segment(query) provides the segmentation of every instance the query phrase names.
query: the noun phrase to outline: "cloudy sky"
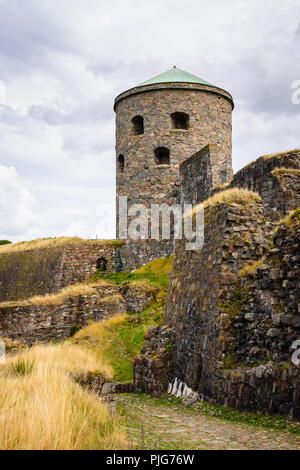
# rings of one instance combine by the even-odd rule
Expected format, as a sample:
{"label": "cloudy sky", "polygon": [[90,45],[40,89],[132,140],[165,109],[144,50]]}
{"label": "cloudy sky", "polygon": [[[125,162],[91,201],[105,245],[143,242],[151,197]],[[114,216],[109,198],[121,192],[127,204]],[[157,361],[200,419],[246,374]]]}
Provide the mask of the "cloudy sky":
{"label": "cloudy sky", "polygon": [[119,93],[175,65],[232,92],[236,106],[233,118],[233,161],[235,171],[260,155],[300,147],[300,105],[292,103],[292,83],[300,78],[300,0],[150,0],[0,0],[0,239],[21,240],[50,236],[70,235],[92,238],[114,238],[115,185],[114,124],[113,99]]}

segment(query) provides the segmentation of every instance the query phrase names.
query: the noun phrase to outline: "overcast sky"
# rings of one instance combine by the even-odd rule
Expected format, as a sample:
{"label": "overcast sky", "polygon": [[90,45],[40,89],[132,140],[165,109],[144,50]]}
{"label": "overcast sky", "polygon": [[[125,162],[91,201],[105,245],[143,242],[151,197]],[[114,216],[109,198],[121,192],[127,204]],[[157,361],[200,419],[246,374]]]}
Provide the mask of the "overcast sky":
{"label": "overcast sky", "polygon": [[115,156],[114,151],[115,127],[113,101],[117,94],[175,65],[227,90],[233,95],[236,107],[233,116],[233,162],[235,171],[260,155],[300,147],[300,106],[292,103],[292,83],[300,78],[300,0],[110,0],[0,0],[0,238],[14,241],[51,236],[71,235],[92,238],[113,238],[115,233]]}

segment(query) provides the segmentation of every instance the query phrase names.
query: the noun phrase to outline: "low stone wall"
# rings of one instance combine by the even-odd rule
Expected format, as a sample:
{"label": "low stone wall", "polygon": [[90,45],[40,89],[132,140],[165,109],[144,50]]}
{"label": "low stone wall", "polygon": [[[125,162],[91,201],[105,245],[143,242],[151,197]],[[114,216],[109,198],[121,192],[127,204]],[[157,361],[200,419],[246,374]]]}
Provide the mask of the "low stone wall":
{"label": "low stone wall", "polygon": [[[128,286],[109,286],[95,287],[95,295],[83,295],[67,299],[62,305],[30,305],[6,307],[0,307],[0,336],[6,337],[26,343],[31,344],[38,342],[46,342],[50,340],[61,341],[69,337],[78,329],[86,325],[89,320],[97,321],[104,320],[113,316],[129,312],[140,312],[154,301],[156,293],[156,288],[145,287],[141,285],[132,287]],[[134,300],[136,295],[136,303]]]}
{"label": "low stone wall", "polygon": [[167,326],[161,327],[150,327],[144,338],[146,340],[142,349],[142,354],[137,357],[134,362],[134,391],[138,393],[149,392],[156,396],[167,390],[168,385],[171,377],[170,373],[171,371],[173,340],[173,330]]}
{"label": "low stone wall", "polygon": [[106,266],[106,272],[109,273],[116,272],[117,254],[121,247],[113,243],[92,242],[90,241],[86,244],[65,245],[62,256],[55,284],[56,291],[64,287],[68,286],[77,282],[89,279],[97,270],[97,266],[98,260],[104,259]]}
{"label": "low stone wall", "polygon": [[42,295],[57,292],[62,288],[80,281],[84,281],[96,272],[97,268],[97,261],[103,257],[106,262],[107,273],[109,273],[117,271],[119,252],[122,247],[114,242],[105,242],[87,240],[85,244],[84,242],[54,246],[47,248],[5,253],[0,251],[0,302],[22,300],[37,295]]}

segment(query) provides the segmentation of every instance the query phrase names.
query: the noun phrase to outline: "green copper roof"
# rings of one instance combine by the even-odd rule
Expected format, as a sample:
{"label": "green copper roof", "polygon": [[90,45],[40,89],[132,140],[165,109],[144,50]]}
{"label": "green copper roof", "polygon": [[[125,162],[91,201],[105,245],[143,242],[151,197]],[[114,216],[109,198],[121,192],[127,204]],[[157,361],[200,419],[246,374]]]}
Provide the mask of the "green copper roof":
{"label": "green copper roof", "polygon": [[136,86],[138,87],[155,84],[164,83],[172,83],[177,82],[202,84],[204,85],[215,86],[210,83],[194,75],[179,69],[174,66],[173,68],[146,81]]}

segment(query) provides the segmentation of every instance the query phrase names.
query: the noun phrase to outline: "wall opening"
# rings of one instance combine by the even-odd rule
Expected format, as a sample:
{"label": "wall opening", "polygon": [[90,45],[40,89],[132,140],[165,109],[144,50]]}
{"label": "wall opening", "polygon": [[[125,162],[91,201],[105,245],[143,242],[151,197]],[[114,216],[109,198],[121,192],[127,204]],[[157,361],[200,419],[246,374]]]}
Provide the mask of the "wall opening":
{"label": "wall opening", "polygon": [[96,263],[96,269],[102,272],[108,271],[107,270],[107,261],[104,257],[100,257],[100,259],[99,257]]}
{"label": "wall opening", "polygon": [[221,180],[221,184],[226,184],[227,182],[227,173],[226,169],[224,169],[220,171]]}
{"label": "wall opening", "polygon": [[171,115],[172,123],[173,130],[174,129],[181,129],[185,130],[189,129],[190,125],[190,120],[189,115],[183,112],[176,112]]}
{"label": "wall opening", "polygon": [[144,134],[144,120],[142,116],[136,116],[131,120],[132,126],[132,131],[134,135],[139,135]]}
{"label": "wall opening", "polygon": [[155,149],[155,160],[157,165],[170,165],[170,150],[164,147],[159,147]]}
{"label": "wall opening", "polygon": [[125,160],[123,155],[119,155],[118,160],[118,170],[121,174],[122,173],[124,172]]}

